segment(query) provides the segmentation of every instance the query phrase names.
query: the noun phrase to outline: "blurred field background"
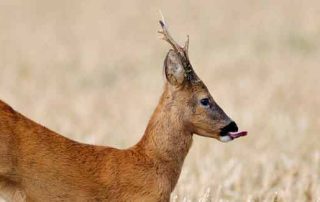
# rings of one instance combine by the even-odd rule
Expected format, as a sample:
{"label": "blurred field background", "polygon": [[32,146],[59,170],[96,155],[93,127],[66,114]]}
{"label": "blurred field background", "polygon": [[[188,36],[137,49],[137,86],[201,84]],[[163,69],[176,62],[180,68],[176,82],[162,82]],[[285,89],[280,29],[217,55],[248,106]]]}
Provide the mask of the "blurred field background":
{"label": "blurred field background", "polygon": [[125,148],[135,144],[142,135],[162,91],[163,83],[162,66],[164,57],[170,46],[158,39],[158,9],[162,10],[173,34],[178,41],[184,42],[186,35],[190,34],[190,55],[194,68],[207,85],[217,102],[238,124],[241,128],[249,131],[249,136],[224,144],[212,139],[195,136],[193,145],[184,165],[180,179],[172,197],[172,201],[286,201],[291,202],[320,201],[320,142],[319,137],[320,115],[320,2],[315,0],[304,1],[296,0],[247,0],[239,1],[225,0],[203,1],[108,1],[96,0],[92,1],[76,0],[63,1],[37,0],[0,0],[0,98],[28,117],[68,137],[83,142]]}

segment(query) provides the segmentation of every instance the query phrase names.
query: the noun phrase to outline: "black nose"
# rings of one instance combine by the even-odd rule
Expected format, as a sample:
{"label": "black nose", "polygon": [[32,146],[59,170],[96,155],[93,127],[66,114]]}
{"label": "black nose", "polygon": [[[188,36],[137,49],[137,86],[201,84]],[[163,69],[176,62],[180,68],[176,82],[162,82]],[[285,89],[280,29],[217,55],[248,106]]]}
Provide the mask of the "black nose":
{"label": "black nose", "polygon": [[228,125],[221,129],[221,133],[222,137],[223,135],[227,135],[228,132],[237,132],[238,130],[238,128],[235,122],[233,120],[232,122],[228,124]]}

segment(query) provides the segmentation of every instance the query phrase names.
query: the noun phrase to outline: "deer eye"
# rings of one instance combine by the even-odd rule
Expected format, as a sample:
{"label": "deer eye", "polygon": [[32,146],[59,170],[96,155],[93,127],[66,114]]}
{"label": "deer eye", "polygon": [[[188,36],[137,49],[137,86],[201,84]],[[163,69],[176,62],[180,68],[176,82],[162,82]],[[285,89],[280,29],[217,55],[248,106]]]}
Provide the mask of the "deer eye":
{"label": "deer eye", "polygon": [[201,105],[206,106],[204,107],[208,107],[210,104],[210,100],[207,98],[202,99],[200,101]]}

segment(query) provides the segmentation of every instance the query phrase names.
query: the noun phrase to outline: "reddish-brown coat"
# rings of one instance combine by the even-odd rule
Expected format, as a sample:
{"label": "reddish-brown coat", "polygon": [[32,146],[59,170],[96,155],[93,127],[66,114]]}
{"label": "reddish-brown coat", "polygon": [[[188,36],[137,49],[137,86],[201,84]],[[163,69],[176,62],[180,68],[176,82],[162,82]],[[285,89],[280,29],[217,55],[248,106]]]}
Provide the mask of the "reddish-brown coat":
{"label": "reddish-brown coat", "polygon": [[215,102],[206,87],[194,72],[187,56],[187,49],[179,47],[172,39],[162,23],[166,40],[172,44],[175,50],[170,50],[164,64],[166,79],[164,91],[141,140],[133,147],[123,150],[113,148],[79,143],[62,136],[34,122],[15,111],[5,103],[0,100],[0,195],[10,201],[118,201],[169,201],[172,192],[178,180],[184,160],[191,146],[193,134],[229,141],[231,137],[222,136],[221,129],[230,124],[231,120]]}
{"label": "reddish-brown coat", "polygon": [[192,143],[192,134],[184,129],[178,117],[171,113],[168,107],[168,89],[163,95],[149,123],[145,133],[141,141],[131,148],[124,150],[106,147],[82,144],[66,138],[32,121],[15,111],[4,102],[0,101],[0,176],[1,194],[9,200],[19,197],[26,197],[27,201],[151,201],[168,201],[171,193],[177,182],[184,159]]}

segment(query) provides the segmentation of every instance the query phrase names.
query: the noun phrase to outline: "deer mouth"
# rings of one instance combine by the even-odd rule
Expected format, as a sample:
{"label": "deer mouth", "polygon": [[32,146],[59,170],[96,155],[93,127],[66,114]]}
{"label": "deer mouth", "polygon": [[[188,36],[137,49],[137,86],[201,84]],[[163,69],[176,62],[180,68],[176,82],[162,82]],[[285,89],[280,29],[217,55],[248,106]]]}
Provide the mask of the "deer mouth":
{"label": "deer mouth", "polygon": [[238,127],[236,123],[233,121],[230,122],[230,123],[221,129],[220,134],[220,138],[219,136],[220,141],[225,142],[227,142],[240,137],[245,136],[247,135],[247,131],[238,131]]}
{"label": "deer mouth", "polygon": [[228,132],[220,135],[219,140],[220,138],[220,141],[224,142],[228,142],[233,140],[234,139],[244,136],[248,135],[247,134],[247,131],[238,131],[234,132]]}

